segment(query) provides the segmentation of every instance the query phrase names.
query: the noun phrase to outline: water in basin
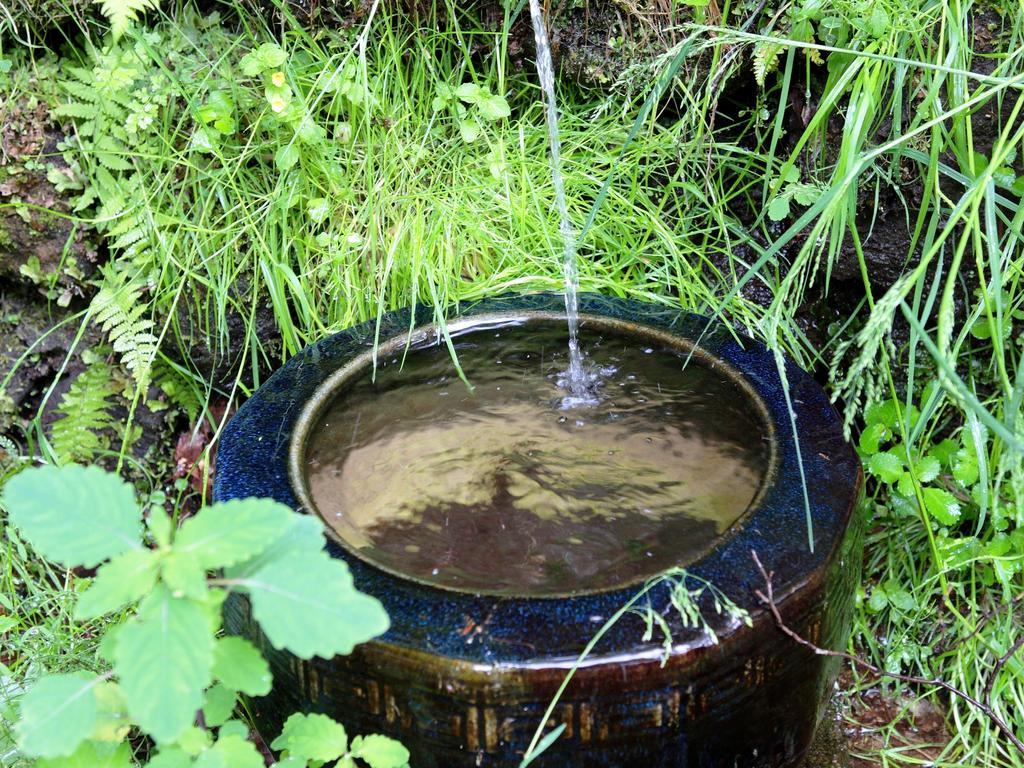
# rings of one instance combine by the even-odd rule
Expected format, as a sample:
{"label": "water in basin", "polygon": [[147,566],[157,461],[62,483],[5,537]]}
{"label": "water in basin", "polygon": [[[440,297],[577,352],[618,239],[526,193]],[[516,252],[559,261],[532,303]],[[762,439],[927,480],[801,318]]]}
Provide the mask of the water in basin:
{"label": "water in basin", "polygon": [[375,379],[370,368],[353,378],[323,411],[310,433],[305,457],[309,498],[340,541],[359,556],[384,570],[444,588],[480,593],[549,596],[590,592],[635,584],[666,569],[693,561],[746,512],[762,486],[771,456],[770,437],[758,404],[727,372],[681,350],[611,330],[580,330],[592,365],[602,368],[601,387],[586,407],[566,408],[564,387],[568,350],[565,322],[536,322],[469,332],[454,338],[458,359],[473,389],[462,382],[444,345],[407,351],[378,361]]}

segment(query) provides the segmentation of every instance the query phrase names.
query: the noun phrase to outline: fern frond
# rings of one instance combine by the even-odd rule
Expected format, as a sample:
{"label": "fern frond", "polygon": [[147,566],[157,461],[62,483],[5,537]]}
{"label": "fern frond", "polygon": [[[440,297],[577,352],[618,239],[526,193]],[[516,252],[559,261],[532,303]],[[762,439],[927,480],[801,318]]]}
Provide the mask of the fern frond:
{"label": "fern frond", "polygon": [[153,381],[165,394],[171,403],[187,415],[190,423],[195,423],[204,409],[204,400],[195,382],[190,380],[171,365],[163,361],[157,361],[153,369]]}
{"label": "fern frond", "polygon": [[754,48],[753,59],[753,67],[755,79],[758,85],[764,88],[767,74],[775,70],[778,66],[778,58],[784,47],[779,43],[765,40],[757,43]]}
{"label": "fern frond", "polygon": [[64,117],[82,119],[94,119],[99,113],[99,109],[95,103],[71,102],[59,105],[52,110],[52,114],[57,117]]}
{"label": "fern frond", "polygon": [[144,286],[141,282],[127,279],[123,274],[107,270],[100,290],[94,298],[91,307],[94,319],[108,336],[115,352],[119,354],[123,364],[142,389],[148,385],[151,369],[157,350],[157,338],[152,331],[155,323],[148,316],[151,306],[141,298]]}
{"label": "fern frond", "polygon": [[110,410],[114,404],[108,399],[115,394],[110,365],[101,362],[92,364],[74,380],[70,388],[64,395],[57,410],[62,416],[54,422],[51,431],[51,445],[60,463],[93,461],[97,453],[109,447],[109,434],[103,434],[114,428],[115,420]]}
{"label": "fern frond", "polygon": [[101,11],[111,24],[111,32],[114,39],[120,38],[127,29],[131,22],[137,19],[139,13],[149,9],[157,8],[157,0],[93,0],[101,5]]}

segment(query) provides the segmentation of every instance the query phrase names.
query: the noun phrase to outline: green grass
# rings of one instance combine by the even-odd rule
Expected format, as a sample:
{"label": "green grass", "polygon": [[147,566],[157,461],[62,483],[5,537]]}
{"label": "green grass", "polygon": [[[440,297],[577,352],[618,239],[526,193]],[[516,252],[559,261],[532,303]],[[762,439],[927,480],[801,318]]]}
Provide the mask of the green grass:
{"label": "green grass", "polygon": [[[823,7],[808,1],[768,8],[756,23],[743,24],[755,4],[724,5],[728,28],[684,27],[674,50],[632,71],[607,95],[561,85],[563,161],[571,215],[580,231],[581,288],[677,305],[722,317],[808,365],[827,370],[856,440],[868,404],[891,400],[899,404],[884,444],[906,470],[904,485],[872,475],[864,594],[857,613],[853,648],[882,667],[944,679],[992,704],[1013,727],[1024,730],[1024,656],[1010,658],[994,680],[990,669],[1024,631],[1013,598],[1024,590],[1024,514],[1022,322],[1024,318],[1021,156],[1024,15],[1010,8],[992,34],[994,53],[975,54],[971,20],[984,7],[933,0],[845,0]],[[502,29],[486,28],[462,7],[438,4],[411,17],[381,6],[362,28],[313,34],[286,19],[282,37],[245,12],[213,24],[178,9],[118,45],[138,74],[114,90],[120,121],[147,108],[134,94],[147,94],[155,119],[106,159],[84,138],[67,149],[84,190],[94,190],[100,206],[82,209],[109,238],[114,266],[104,280],[144,310],[125,333],[139,383],[170,380],[200,406],[214,387],[188,355],[197,337],[237,365],[222,390],[244,396],[267,368],[327,333],[416,301],[441,307],[507,291],[559,290],[561,263],[540,96],[531,73],[511,71]],[[941,765],[1024,766],[980,711],[944,696],[953,737]],[[511,118],[485,123],[477,141],[465,143],[451,113],[432,107],[439,85],[481,84],[510,100]],[[296,139],[295,124],[275,118],[260,81],[237,73],[242,55],[273,39],[289,54],[282,67],[296,114],[319,127]],[[851,258],[865,285],[861,304],[834,316],[825,341],[809,339],[794,314],[807,296],[834,288],[834,271]],[[895,206],[911,231],[902,278],[880,290],[865,252],[890,224],[873,214],[876,199]],[[3,594],[35,589],[41,605],[62,603],[63,577],[12,549]],[[79,643],[79,630],[43,608],[31,614],[32,627],[57,621],[64,630],[24,651],[8,677],[17,684],[53,662],[61,646]],[[193,143],[221,93],[237,126],[201,152]],[[976,478],[950,459],[934,475],[920,470],[948,437],[963,448],[970,433]],[[739,112],[723,102],[723,82],[749,83],[749,59],[764,69],[765,83]],[[76,62],[110,72],[111,55],[84,44],[62,51],[62,72]],[[56,104],[68,97],[48,84],[29,85],[21,58],[16,83]],[[928,505],[942,491],[957,500],[960,517],[950,523]],[[786,117],[808,92],[817,100],[802,126]],[[886,766],[914,763],[895,747],[878,757]],[[764,307],[744,297],[754,281],[771,297]],[[356,100],[328,84],[339,77],[364,97]],[[276,334],[257,333],[257,317],[270,314]],[[782,197],[791,216],[775,223]]]}

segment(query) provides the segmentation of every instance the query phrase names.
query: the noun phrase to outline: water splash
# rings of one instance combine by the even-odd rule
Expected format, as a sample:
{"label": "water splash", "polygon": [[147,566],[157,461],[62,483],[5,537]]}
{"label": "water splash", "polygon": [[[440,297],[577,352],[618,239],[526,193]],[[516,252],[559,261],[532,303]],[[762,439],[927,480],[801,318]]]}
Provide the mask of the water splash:
{"label": "water splash", "polygon": [[598,372],[588,372],[585,368],[579,343],[577,241],[576,232],[570,221],[561,167],[561,153],[554,85],[554,72],[549,39],[539,0],[529,0],[530,13],[536,42],[536,65],[545,103],[549,140],[551,172],[560,222],[559,228],[563,241],[563,274],[565,286],[565,299],[569,336],[569,367],[559,384],[571,392],[564,402],[565,407],[575,407],[596,403],[594,388],[600,377]]}

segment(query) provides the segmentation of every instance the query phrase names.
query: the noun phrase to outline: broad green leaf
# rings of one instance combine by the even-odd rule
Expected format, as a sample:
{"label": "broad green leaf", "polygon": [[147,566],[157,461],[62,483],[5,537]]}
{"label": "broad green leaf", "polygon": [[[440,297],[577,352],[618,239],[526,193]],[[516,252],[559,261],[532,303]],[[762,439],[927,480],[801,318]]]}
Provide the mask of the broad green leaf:
{"label": "broad green leaf", "polygon": [[901,458],[892,452],[887,451],[877,453],[871,456],[867,463],[867,467],[870,473],[876,476],[884,482],[889,483],[896,482],[900,477],[903,471],[903,462]]}
{"label": "broad green leaf", "polygon": [[146,764],[146,768],[190,768],[193,764],[192,758],[185,752],[178,747],[170,746],[172,747],[161,748],[159,754],[154,757]]}
{"label": "broad green leaf", "polygon": [[219,738],[224,738],[230,735],[236,735],[243,739],[247,738],[249,734],[249,730],[245,723],[236,719],[225,722],[220,728],[218,732]]}
{"label": "broad green leaf", "polygon": [[286,171],[292,167],[298,162],[299,156],[299,151],[298,146],[294,143],[289,143],[280,147],[275,154],[275,164],[278,169],[282,171]]}
{"label": "broad green leaf", "polygon": [[907,612],[915,610],[918,607],[916,601],[910,593],[901,587],[894,585],[890,585],[886,591],[889,603],[896,608],[902,611]]}
{"label": "broad green leaf", "polygon": [[768,206],[767,215],[772,221],[781,221],[789,217],[790,211],[790,204],[789,197],[783,193],[775,197]]}
{"label": "broad green leaf", "polygon": [[141,729],[160,742],[173,742],[191,725],[196,711],[201,706],[203,690],[211,682],[214,644],[210,622],[205,608],[194,601],[174,597],[161,584],[142,604],[138,615],[121,628],[115,650],[115,668],[127,701],[130,714]]}
{"label": "broad green leaf", "polygon": [[105,681],[96,686],[95,696],[97,704],[97,721],[90,736],[95,741],[116,742],[123,741],[127,736],[130,729],[130,723],[127,713],[127,708],[123,693],[119,685],[113,682]]}
{"label": "broad green leaf", "polygon": [[70,465],[59,467],[50,465],[23,471],[9,480],[3,488],[3,502],[13,523],[42,556],[68,567],[93,567],[110,558],[141,546],[141,512],[132,487],[114,475],[99,468]]}
{"label": "broad green leaf", "polygon": [[53,758],[72,755],[91,734],[97,718],[97,706],[94,690],[99,680],[96,676],[83,672],[60,674],[43,677],[26,693],[21,702],[20,717],[17,727],[17,739],[22,752],[29,756]]}
{"label": "broad green leaf", "polygon": [[204,701],[203,708],[204,719],[207,727],[218,727],[231,718],[234,711],[237,699],[236,693],[222,684],[216,684],[207,690]]}
{"label": "broad green leaf", "polygon": [[253,574],[269,563],[287,556],[304,557],[312,557],[323,550],[325,543],[322,524],[318,518],[310,515],[293,514],[285,532],[275,540],[260,554],[226,570],[226,575],[231,579],[243,578]]}
{"label": "broad green leaf", "polygon": [[88,741],[83,743],[72,755],[66,757],[50,758],[41,759],[35,763],[35,768],[132,768],[133,764],[130,746],[126,743],[113,744],[101,742]]}
{"label": "broad green leaf", "polygon": [[199,727],[194,724],[185,729],[185,730],[177,740],[176,744],[182,751],[191,756],[194,757],[212,746],[213,740],[211,732]]}
{"label": "broad green leaf", "polygon": [[976,454],[973,449],[960,449],[954,454],[951,467],[953,476],[962,486],[969,486],[977,482],[979,475],[979,467]]}
{"label": "broad green leaf", "polygon": [[204,509],[183,524],[175,539],[174,550],[195,559],[206,568],[224,568],[251,558],[267,548],[269,543],[285,532],[295,512],[283,504],[267,499],[248,498],[225,502]]}
{"label": "broad green leaf", "polygon": [[322,197],[318,197],[308,200],[306,204],[307,214],[314,223],[321,223],[326,219],[329,214],[331,209],[328,200]]}
{"label": "broad green leaf", "polygon": [[197,600],[201,599],[207,590],[206,570],[198,558],[189,552],[179,550],[176,544],[163,560],[161,566],[161,574],[164,582],[175,597],[184,597]]}
{"label": "broad green leaf", "polygon": [[926,455],[914,461],[914,470],[918,480],[922,484],[931,482],[938,477],[941,467],[939,460],[935,457]]}
{"label": "broad green leaf", "polygon": [[353,756],[364,761],[372,768],[403,768],[409,763],[410,753],[400,742],[385,736],[377,734],[357,737],[353,740],[352,749]]}
{"label": "broad green leaf", "polygon": [[878,452],[881,443],[889,440],[892,434],[890,429],[885,425],[878,422],[867,427],[861,434],[859,440],[859,447],[864,453],[873,454]]}
{"label": "broad green leaf", "polygon": [[871,404],[865,409],[864,418],[867,425],[880,424],[890,428],[895,428],[898,423],[898,414],[896,403],[890,399],[885,401],[877,402]]}
{"label": "broad green leaf", "polygon": [[878,612],[884,609],[888,604],[888,594],[883,586],[879,585],[873,588],[868,604],[869,608],[874,612]]}
{"label": "broad green leaf", "polygon": [[811,185],[802,184],[797,186],[793,189],[793,200],[800,205],[805,206],[812,206],[821,196],[821,190],[815,186]]}
{"label": "broad green leaf", "polygon": [[924,488],[922,492],[926,508],[929,514],[941,524],[947,526],[954,525],[960,518],[960,505],[952,494],[942,488]]}
{"label": "broad green leaf", "polygon": [[239,637],[229,636],[217,640],[214,653],[213,673],[215,678],[231,689],[252,696],[263,696],[271,691],[272,678],[269,666],[257,648],[249,641]]}
{"label": "broad green leaf", "polygon": [[494,121],[509,117],[511,113],[510,107],[504,97],[497,95],[485,97],[479,101],[477,106],[481,116],[488,120]]}
{"label": "broad green leaf", "polygon": [[472,118],[466,118],[459,121],[460,133],[464,141],[468,143],[474,142],[480,135],[481,130],[478,122]]}
{"label": "broad green leaf", "polygon": [[950,438],[946,438],[931,448],[928,453],[938,459],[943,466],[950,466],[954,455],[958,449],[958,443]]}
{"label": "broad green leaf", "polygon": [[211,748],[201,753],[195,762],[195,768],[264,768],[263,758],[252,743],[235,735],[229,735],[219,739]]}
{"label": "broad green leaf", "polygon": [[144,548],[129,551],[117,556],[99,569],[95,578],[87,589],[79,598],[74,611],[75,619],[91,619],[119,609],[143,597],[150,592],[156,582],[159,562],[159,557],[152,551]]}
{"label": "broad green leaf", "polygon": [[264,43],[258,47],[254,53],[256,60],[266,69],[278,69],[287,59],[287,54],[279,45],[272,43]]}
{"label": "broad green leaf", "polygon": [[156,545],[161,548],[166,547],[170,544],[174,531],[174,525],[170,517],[162,507],[151,507],[147,519],[147,525],[150,532]]}
{"label": "broad green leaf", "polygon": [[321,551],[313,557],[286,557],[270,562],[256,573],[240,582],[250,594],[253,615],[275,648],[285,648],[301,658],[308,659],[315,655],[327,658],[351,652],[354,646],[383,633],[389,626],[388,617],[378,600],[355,590],[347,565]]}
{"label": "broad green leaf", "polygon": [[290,756],[296,756],[306,760],[327,761],[335,760],[345,754],[348,748],[348,738],[344,727],[326,715],[294,713],[290,716],[285,723],[281,734],[270,744],[274,750],[286,750]]}
{"label": "broad green leaf", "polygon": [[486,91],[476,84],[467,82],[462,84],[456,89],[455,93],[458,98],[467,103],[473,104],[478,102],[482,99],[486,97]]}
{"label": "broad green leaf", "polygon": [[249,52],[239,61],[239,65],[244,75],[251,77],[259,75],[264,69],[264,65],[255,54],[255,52]]}

